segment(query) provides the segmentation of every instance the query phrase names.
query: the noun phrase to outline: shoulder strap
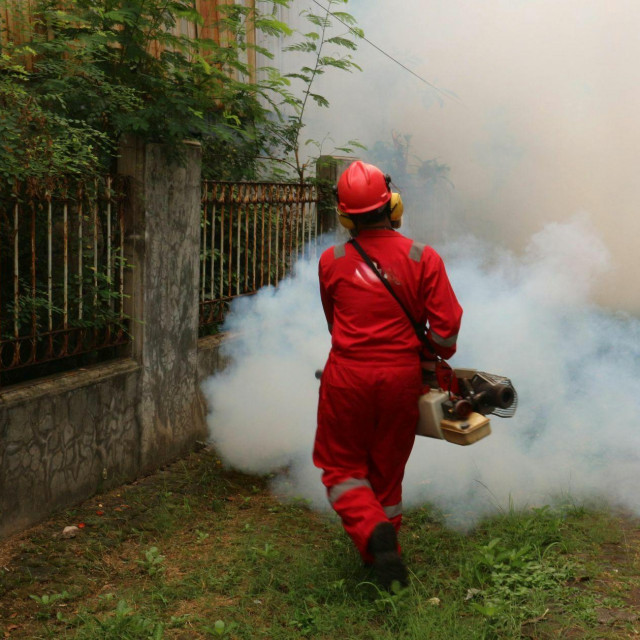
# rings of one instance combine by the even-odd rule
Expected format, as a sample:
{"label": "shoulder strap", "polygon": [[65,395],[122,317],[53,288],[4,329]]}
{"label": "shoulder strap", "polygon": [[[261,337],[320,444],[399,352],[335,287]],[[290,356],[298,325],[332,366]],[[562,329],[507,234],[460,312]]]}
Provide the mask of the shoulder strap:
{"label": "shoulder strap", "polygon": [[354,237],[349,242],[351,243],[369,267],[370,267],[397,302],[409,320],[419,340],[432,352],[434,352],[432,345],[428,342],[426,334],[426,328],[415,321],[406,306],[399,297],[389,282],[380,272],[374,263]]}

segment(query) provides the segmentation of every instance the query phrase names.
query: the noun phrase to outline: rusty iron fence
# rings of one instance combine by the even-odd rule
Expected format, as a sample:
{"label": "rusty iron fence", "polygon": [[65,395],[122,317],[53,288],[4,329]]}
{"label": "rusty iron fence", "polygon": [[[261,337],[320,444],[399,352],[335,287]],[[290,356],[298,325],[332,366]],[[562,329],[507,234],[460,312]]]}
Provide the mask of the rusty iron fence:
{"label": "rusty iron fence", "polygon": [[0,185],[0,385],[23,379],[25,370],[38,370],[33,377],[57,370],[50,364],[66,360],[79,367],[83,361],[71,357],[93,354],[128,342],[124,309],[124,183],[107,178],[99,181],[83,182],[61,182],[51,189],[27,184]]}
{"label": "rusty iron fence", "polygon": [[[127,264],[124,256],[126,184],[121,178],[97,181],[62,182],[49,188],[24,184],[0,185],[0,386],[79,367],[123,353],[120,347],[129,343],[128,318],[125,311]],[[218,328],[232,299],[252,294],[265,286],[275,286],[289,274],[297,259],[316,255],[318,238],[325,230],[318,214],[318,193],[314,185],[281,183],[240,183],[203,181],[202,196],[199,302],[201,336]]]}
{"label": "rusty iron fence", "polygon": [[323,232],[318,217],[318,196],[315,186],[307,184],[269,183],[240,183],[203,181],[200,267],[200,322],[201,334],[206,333],[208,328],[215,327],[223,320],[230,301],[237,297],[253,294],[262,287],[277,284],[287,275],[298,258],[315,254],[318,236]]}

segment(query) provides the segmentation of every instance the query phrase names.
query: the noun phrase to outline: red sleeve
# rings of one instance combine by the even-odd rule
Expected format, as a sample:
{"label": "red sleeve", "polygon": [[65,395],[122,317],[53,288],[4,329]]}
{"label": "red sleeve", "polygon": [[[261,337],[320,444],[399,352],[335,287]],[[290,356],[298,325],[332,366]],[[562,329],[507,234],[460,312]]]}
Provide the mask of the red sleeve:
{"label": "red sleeve", "polygon": [[447,275],[444,264],[440,256],[434,251],[426,248],[423,254],[423,259],[426,263],[426,276],[427,284],[424,303],[428,327],[427,338],[437,355],[445,359],[451,358],[456,351],[457,338],[461,323],[462,309],[458,302]]}

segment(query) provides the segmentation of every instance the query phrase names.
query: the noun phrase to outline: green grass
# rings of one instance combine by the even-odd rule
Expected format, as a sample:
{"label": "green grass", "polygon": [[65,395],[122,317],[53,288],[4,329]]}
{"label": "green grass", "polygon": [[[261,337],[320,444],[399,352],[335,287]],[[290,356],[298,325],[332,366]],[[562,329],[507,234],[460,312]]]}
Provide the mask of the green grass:
{"label": "green grass", "polygon": [[[640,597],[637,523],[610,512],[573,505],[509,511],[481,522],[474,530],[464,535],[445,528],[434,510],[426,506],[407,514],[401,540],[411,573],[410,587],[393,595],[380,590],[332,515],[311,512],[303,502],[283,505],[269,494],[265,480],[223,470],[213,452],[204,451],[138,482],[98,497],[0,545],[0,637],[104,639],[204,638],[271,639],[315,638],[456,640],[506,638],[632,638],[640,628],[635,613]],[[62,539],[60,534],[65,524],[85,523],[76,538]]]}

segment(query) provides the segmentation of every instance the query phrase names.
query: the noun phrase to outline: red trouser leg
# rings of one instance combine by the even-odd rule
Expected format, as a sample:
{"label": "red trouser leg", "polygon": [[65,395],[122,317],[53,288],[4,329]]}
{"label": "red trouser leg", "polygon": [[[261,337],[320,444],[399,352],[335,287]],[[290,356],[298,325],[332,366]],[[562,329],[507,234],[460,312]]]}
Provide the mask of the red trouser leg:
{"label": "red trouser leg", "polygon": [[390,367],[373,367],[369,364],[345,364],[330,358],[323,372],[318,411],[318,427],[314,449],[314,463],[323,470],[323,482],[327,488],[329,500],[341,518],[345,529],[366,561],[372,560],[367,552],[367,543],[373,529],[379,522],[391,521],[398,530],[401,520],[402,480],[405,466],[413,445],[418,414],[417,402],[421,387],[419,363]]}

